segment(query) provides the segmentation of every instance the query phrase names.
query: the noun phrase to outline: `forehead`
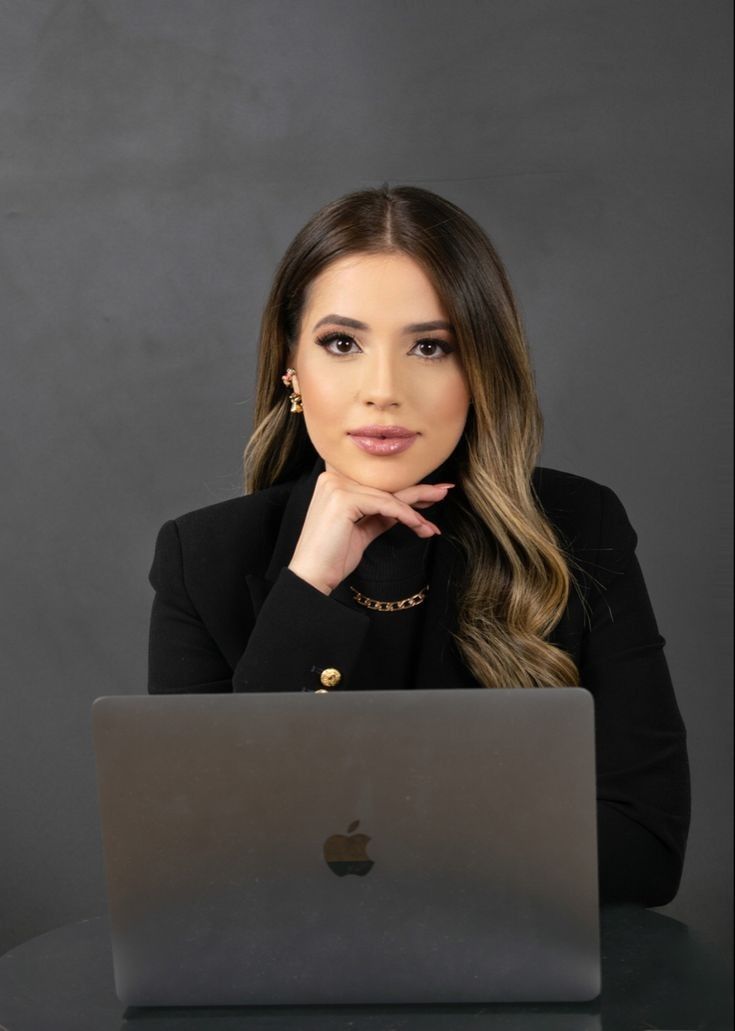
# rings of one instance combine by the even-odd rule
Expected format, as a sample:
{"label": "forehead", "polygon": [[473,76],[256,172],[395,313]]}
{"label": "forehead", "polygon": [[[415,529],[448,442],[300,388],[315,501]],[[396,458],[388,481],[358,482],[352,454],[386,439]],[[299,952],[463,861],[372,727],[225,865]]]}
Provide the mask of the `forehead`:
{"label": "forehead", "polygon": [[422,268],[412,257],[402,254],[353,254],[337,259],[319,274],[311,283],[306,298],[305,311],[309,316],[331,312],[360,318],[361,313],[369,323],[369,313],[417,321],[419,317],[427,319],[445,316],[445,311],[431,281]]}

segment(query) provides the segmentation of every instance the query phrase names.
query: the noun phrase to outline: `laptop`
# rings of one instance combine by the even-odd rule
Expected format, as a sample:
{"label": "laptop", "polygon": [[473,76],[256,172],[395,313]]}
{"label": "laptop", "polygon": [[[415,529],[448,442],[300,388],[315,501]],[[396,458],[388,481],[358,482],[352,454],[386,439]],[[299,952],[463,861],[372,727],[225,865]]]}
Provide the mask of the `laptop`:
{"label": "laptop", "polygon": [[116,992],[122,1002],[134,1006],[466,1003],[588,1001],[600,993],[600,964],[593,697],[586,689],[476,689],[101,697],[93,703],[93,728]]}

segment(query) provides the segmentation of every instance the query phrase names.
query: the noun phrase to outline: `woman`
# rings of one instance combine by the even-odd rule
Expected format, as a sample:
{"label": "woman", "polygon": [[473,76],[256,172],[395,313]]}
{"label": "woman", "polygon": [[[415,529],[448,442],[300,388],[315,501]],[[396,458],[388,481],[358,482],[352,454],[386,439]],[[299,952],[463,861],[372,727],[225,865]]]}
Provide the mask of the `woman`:
{"label": "woman", "polygon": [[582,477],[536,466],[543,427],[521,322],[502,263],[482,229],[455,205],[422,188],[386,187],[349,193],[318,212],[296,236],[277,270],[261,326],[255,429],[245,451],[246,495],[166,521],[158,536],[150,580],[155,590],[150,627],[149,692],[170,692],[585,686],[595,698],[601,898],[663,906],[678,890],[689,823],[689,780],[685,733],[635,549],[637,536],[613,490]]}

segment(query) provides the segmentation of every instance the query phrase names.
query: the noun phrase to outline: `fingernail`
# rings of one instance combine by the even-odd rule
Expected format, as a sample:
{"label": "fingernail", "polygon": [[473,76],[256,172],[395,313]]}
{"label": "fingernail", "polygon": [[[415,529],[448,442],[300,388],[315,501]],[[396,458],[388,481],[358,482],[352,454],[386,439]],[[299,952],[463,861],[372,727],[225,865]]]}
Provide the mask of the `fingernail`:
{"label": "fingernail", "polygon": [[455,486],[455,484],[451,483],[443,483],[434,485],[440,488],[451,488]]}

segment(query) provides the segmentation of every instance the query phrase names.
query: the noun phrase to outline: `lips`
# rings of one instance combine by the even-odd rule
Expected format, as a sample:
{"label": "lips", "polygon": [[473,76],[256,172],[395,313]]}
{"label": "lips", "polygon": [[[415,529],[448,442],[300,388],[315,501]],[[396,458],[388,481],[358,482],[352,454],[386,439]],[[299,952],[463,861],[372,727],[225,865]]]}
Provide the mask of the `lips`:
{"label": "lips", "polygon": [[418,438],[418,434],[409,431],[402,427],[367,426],[355,431],[351,431],[349,435],[354,444],[365,453],[375,456],[386,457],[401,454],[411,448]]}
{"label": "lips", "polygon": [[400,426],[392,426],[370,425],[349,431],[349,434],[356,437],[385,439],[408,438],[416,436],[415,432]]}

